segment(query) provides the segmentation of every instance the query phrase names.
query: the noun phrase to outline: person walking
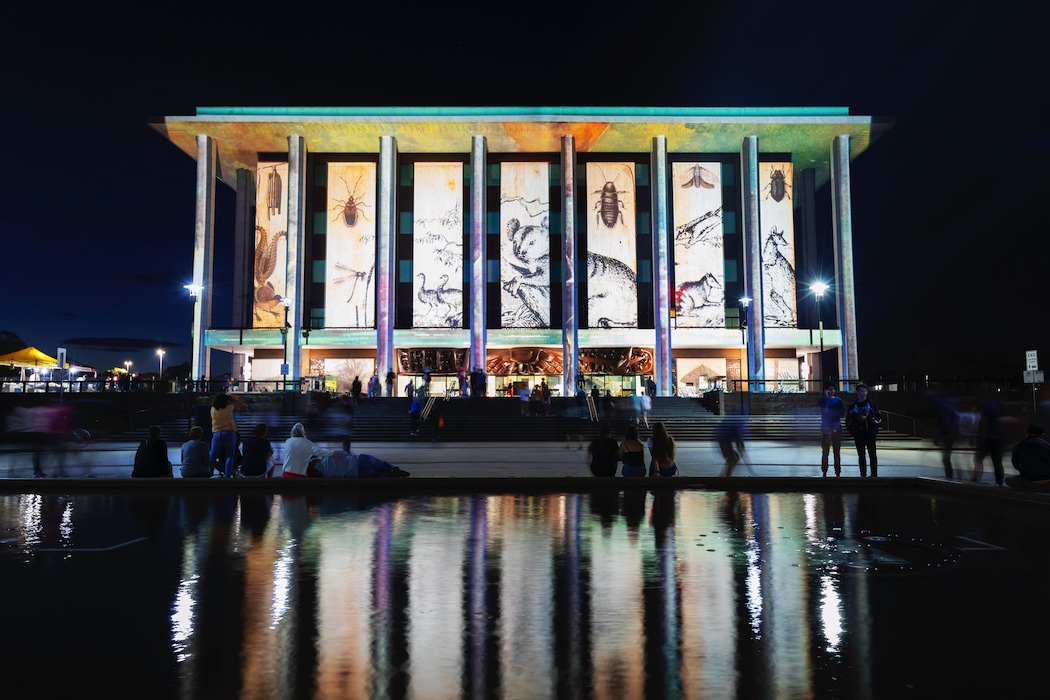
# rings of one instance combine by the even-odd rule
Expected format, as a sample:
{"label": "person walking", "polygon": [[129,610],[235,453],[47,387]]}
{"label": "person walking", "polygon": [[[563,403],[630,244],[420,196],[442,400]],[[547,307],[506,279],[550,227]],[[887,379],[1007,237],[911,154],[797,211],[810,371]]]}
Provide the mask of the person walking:
{"label": "person walking", "polygon": [[821,435],[822,455],[821,464],[822,476],[827,476],[829,467],[829,451],[833,452],[834,476],[841,476],[841,444],[842,422],[845,413],[844,402],[836,395],[837,389],[835,383],[827,383],[824,388],[824,396],[819,399],[818,403],[821,413]]}
{"label": "person walking", "polygon": [[351,394],[355,406],[359,406],[361,402],[362,384],[358,376],[355,377],[351,385]]}
{"label": "person walking", "polygon": [[986,456],[991,458],[996,486],[1004,486],[1004,469],[1002,460],[1004,449],[1004,436],[1005,428],[1002,407],[995,399],[988,399],[979,405],[980,418],[974,462],[973,482],[980,482],[983,476],[983,463]]}
{"label": "person walking", "polygon": [[396,376],[392,368],[389,368],[385,378],[387,397],[394,397],[394,387],[396,379]]}
{"label": "person walking", "polygon": [[846,426],[854,440],[858,454],[860,477],[867,477],[867,465],[866,454],[870,458],[871,476],[877,477],[876,437],[882,421],[882,415],[876,404],[868,398],[869,389],[865,383],[859,383],[856,388],[857,401],[852,404],[846,416]]}

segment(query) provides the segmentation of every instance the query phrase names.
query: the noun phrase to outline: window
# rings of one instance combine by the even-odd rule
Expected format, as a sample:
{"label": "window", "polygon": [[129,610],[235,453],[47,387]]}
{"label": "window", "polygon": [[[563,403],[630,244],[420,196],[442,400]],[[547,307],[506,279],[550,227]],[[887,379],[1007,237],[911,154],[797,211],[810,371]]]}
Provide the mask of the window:
{"label": "window", "polygon": [[413,264],[412,260],[398,260],[398,281],[402,283],[411,283],[413,280]]}
{"label": "window", "polygon": [[312,266],[312,281],[315,283],[322,283],[326,281],[326,260],[314,260]]}
{"label": "window", "polygon": [[314,212],[313,217],[313,234],[323,235],[326,234],[327,222],[327,212]]}

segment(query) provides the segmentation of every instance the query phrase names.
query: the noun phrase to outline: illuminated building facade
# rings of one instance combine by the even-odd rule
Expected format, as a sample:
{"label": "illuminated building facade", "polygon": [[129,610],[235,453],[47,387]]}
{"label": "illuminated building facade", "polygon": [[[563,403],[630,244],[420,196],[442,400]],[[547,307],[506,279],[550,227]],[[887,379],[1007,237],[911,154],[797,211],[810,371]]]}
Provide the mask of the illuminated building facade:
{"label": "illuminated building facade", "polygon": [[[620,393],[637,391],[652,376],[660,396],[702,390],[712,383],[777,391],[836,375],[848,381],[858,377],[854,296],[849,166],[890,124],[838,108],[201,108],[193,117],[169,117],[155,127],[198,162],[193,284],[202,288],[194,305],[193,376],[210,375],[210,348],[233,352],[235,375],[257,380],[327,377],[343,390],[347,376],[419,375],[429,365],[440,390],[461,369],[486,368],[489,394],[516,382],[546,380],[560,392],[582,380]],[[216,181],[220,180],[237,192],[233,329],[211,326]],[[816,192],[830,182],[832,241],[818,239]],[[831,285],[824,302],[816,301],[809,285],[817,280]],[[817,352],[822,344],[837,358],[821,371]],[[824,247],[835,268],[822,273]],[[837,320],[836,328],[818,329],[819,321]]]}

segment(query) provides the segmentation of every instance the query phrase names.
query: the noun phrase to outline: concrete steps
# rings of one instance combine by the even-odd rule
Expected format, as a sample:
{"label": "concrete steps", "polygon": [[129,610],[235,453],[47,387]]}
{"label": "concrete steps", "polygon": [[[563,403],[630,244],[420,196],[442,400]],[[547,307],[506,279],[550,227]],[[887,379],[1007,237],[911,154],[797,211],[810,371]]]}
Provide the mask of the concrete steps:
{"label": "concrete steps", "polygon": [[[579,408],[572,400],[555,400],[551,416],[521,416],[519,400],[509,398],[460,399],[436,400],[430,420],[423,425],[421,440],[432,439],[432,427],[440,414],[445,420],[440,436],[442,440],[470,442],[512,441],[519,442],[564,441],[567,430],[588,437],[598,431],[595,423],[572,417]],[[811,442],[820,440],[820,420],[815,408],[812,414],[760,416],[715,416],[702,407],[696,399],[656,398],[648,422],[663,421],[670,434],[680,441],[714,441],[720,428],[726,423],[740,425],[747,440],[804,441]],[[271,441],[282,441],[287,438],[294,423],[301,422],[306,426],[308,437],[322,441],[342,440],[341,411],[337,406],[315,414],[282,416],[266,404],[248,405],[238,416],[238,425],[245,434],[261,421],[267,424]],[[366,401],[355,409],[353,440],[364,442],[388,442],[409,440],[410,424],[407,398],[383,398],[371,404]],[[163,438],[171,444],[179,444],[187,438],[189,418],[161,424]],[[611,417],[613,434],[619,436],[633,416],[629,402],[622,401]],[[147,429],[141,428],[122,435],[124,440],[139,441],[145,437]],[[884,430],[883,439],[910,439],[907,435]],[[642,424],[639,431],[644,440],[652,432]],[[610,417],[599,414],[603,421]]]}

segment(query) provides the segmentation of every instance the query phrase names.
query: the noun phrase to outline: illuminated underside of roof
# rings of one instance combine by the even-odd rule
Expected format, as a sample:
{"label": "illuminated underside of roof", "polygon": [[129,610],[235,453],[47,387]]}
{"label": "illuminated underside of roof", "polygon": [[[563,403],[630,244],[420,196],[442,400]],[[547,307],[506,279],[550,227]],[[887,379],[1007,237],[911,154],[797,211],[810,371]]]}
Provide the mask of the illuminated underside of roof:
{"label": "illuminated underside of roof", "polygon": [[255,169],[258,153],[286,153],[289,134],[303,136],[309,153],[377,154],[381,136],[395,137],[400,154],[469,154],[472,136],[486,136],[488,153],[558,153],[562,135],[574,135],[578,153],[649,153],[655,136],[665,135],[669,154],[681,153],[714,154],[739,152],[744,138],[757,135],[761,153],[790,153],[795,169],[814,168],[818,187],[828,180],[831,143],[836,136],[849,134],[851,161],[893,125],[891,120],[865,116],[852,116],[842,107],[772,108],[484,107],[198,107],[196,116],[167,118],[153,126],[191,157],[196,158],[196,135],[210,135],[217,145],[219,178],[234,187],[237,168]]}

